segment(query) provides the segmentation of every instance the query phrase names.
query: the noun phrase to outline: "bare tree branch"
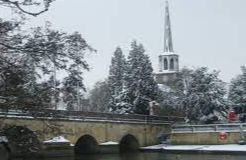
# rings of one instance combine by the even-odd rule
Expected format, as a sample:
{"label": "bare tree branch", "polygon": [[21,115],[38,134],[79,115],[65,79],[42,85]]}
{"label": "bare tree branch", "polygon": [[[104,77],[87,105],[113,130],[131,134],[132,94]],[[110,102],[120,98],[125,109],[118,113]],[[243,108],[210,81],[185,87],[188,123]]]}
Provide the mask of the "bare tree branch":
{"label": "bare tree branch", "polygon": [[30,12],[24,9],[22,6],[26,6],[30,5],[28,6],[35,5],[41,5],[31,1],[30,4],[24,4],[24,2],[20,3],[19,1],[3,0],[0,0],[0,5],[5,6],[12,8],[16,8],[17,9],[23,13],[33,16],[37,16],[47,11],[48,11],[51,1],[52,2],[55,0],[45,0],[43,1],[44,5],[44,7],[41,11],[35,12]]}

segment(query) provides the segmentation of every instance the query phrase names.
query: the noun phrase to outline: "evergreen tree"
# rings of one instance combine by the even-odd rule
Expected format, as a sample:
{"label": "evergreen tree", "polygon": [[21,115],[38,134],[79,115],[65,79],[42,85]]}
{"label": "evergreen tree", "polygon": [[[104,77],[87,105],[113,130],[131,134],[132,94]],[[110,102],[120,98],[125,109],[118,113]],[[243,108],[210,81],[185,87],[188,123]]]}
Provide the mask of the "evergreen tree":
{"label": "evergreen tree", "polygon": [[109,85],[107,80],[104,81],[96,83],[94,87],[90,92],[89,100],[90,102],[90,107],[89,111],[106,112],[108,111],[108,106],[111,99],[111,93]]}
{"label": "evergreen tree", "polygon": [[85,90],[82,80],[82,77],[78,76],[79,75],[75,69],[74,73],[70,74],[69,76],[64,79],[63,84],[62,90],[63,96],[62,94],[63,101],[66,104],[67,110],[82,110],[82,107],[84,106],[81,105],[83,100],[84,100],[83,94],[83,90],[84,92]]}
{"label": "evergreen tree", "polygon": [[225,97],[226,91],[224,82],[218,78],[219,72],[215,71],[214,71],[210,73],[208,72],[208,68],[204,67],[202,67],[197,69],[190,72],[190,77],[185,80],[187,80],[185,86],[184,94],[185,94],[183,102],[184,107],[186,110],[187,118],[191,121],[197,122],[200,121],[207,123],[211,120],[212,121],[217,119],[218,118],[218,114],[222,116],[226,116],[225,112],[226,110],[226,104]]}
{"label": "evergreen tree", "polygon": [[120,101],[119,96],[121,93],[123,89],[124,81],[124,77],[126,66],[126,60],[122,52],[121,48],[117,47],[111,60],[111,63],[109,71],[108,82],[109,89],[111,94],[110,107],[110,111],[114,111],[116,108],[115,109],[116,103],[118,103]]}
{"label": "evergreen tree", "polygon": [[171,83],[170,81],[172,87],[167,86],[169,85],[162,84],[158,84],[159,90],[158,98],[158,102],[160,106],[160,111],[163,116],[172,115],[178,115],[185,116],[185,110],[183,104],[184,99],[187,92],[187,86],[189,81],[190,83],[191,74],[192,70],[185,67],[186,68],[182,68],[177,74],[176,72],[176,77]]}
{"label": "evergreen tree", "polygon": [[127,88],[124,84],[122,90],[119,94],[118,96],[114,97],[115,102],[113,106],[111,102],[109,107],[111,109],[108,111],[120,114],[130,114],[134,113],[133,109],[133,105],[131,103]]}
{"label": "evergreen tree", "polygon": [[144,53],[145,51],[141,43],[138,45],[136,41],[133,41],[131,45],[131,49],[128,57],[126,73],[124,77],[127,95],[129,103],[133,106],[132,110],[134,113],[143,114],[148,114],[149,110],[148,108],[150,100],[151,101],[156,100],[157,96],[158,87],[153,77],[153,71],[149,57],[145,54]]}
{"label": "evergreen tree", "polygon": [[186,114],[187,119],[191,122],[198,123],[210,123],[226,116],[227,104],[225,97],[226,92],[225,87],[225,83],[221,81],[218,77],[219,72],[215,71],[211,72],[208,72],[208,68],[204,67],[194,69],[184,68],[177,74],[177,77],[174,83],[176,87],[173,89],[167,87],[167,86],[159,88],[161,89],[159,98],[159,102],[161,106],[162,110],[174,114],[183,115],[180,113]]}
{"label": "evergreen tree", "polygon": [[246,67],[244,66],[241,67],[242,74],[238,75],[236,78],[232,79],[229,90],[229,97],[228,97],[230,101],[234,104],[242,106],[246,106]]}

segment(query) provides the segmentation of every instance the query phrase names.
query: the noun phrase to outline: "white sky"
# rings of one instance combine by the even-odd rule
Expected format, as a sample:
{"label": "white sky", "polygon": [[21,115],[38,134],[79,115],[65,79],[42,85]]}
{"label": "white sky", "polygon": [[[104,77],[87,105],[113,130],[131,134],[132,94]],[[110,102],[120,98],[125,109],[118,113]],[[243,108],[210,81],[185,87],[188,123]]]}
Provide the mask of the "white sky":
{"label": "white sky", "polygon": [[[164,17],[165,0],[56,0],[52,5],[48,12],[35,18],[31,18],[28,23],[31,27],[33,25],[43,25],[45,20],[51,21],[54,27],[67,32],[79,31],[91,46],[98,50],[97,54],[87,56],[88,61],[92,69],[84,75],[86,87],[91,88],[96,81],[101,80],[107,77],[112,54],[117,46],[121,46],[125,54],[128,52],[131,41],[135,39],[139,42],[143,43],[147,53],[150,57],[154,68],[156,71],[158,66],[157,61],[158,55],[163,51]],[[169,0],[174,49],[180,56],[181,67],[185,65],[191,67],[206,66],[212,69],[220,70],[222,79],[227,82],[236,75],[240,73],[240,66],[246,64],[246,0]],[[0,7],[0,17],[6,17],[7,13]]]}

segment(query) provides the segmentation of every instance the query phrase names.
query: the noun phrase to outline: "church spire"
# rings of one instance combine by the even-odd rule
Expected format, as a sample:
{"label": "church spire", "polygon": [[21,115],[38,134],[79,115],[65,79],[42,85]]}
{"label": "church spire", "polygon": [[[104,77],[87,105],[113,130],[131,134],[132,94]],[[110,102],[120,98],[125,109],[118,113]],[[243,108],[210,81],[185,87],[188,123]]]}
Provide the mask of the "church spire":
{"label": "church spire", "polygon": [[168,1],[166,1],[165,14],[165,23],[164,28],[165,26],[164,31],[164,52],[173,52],[172,36],[171,31],[171,26],[169,12]]}

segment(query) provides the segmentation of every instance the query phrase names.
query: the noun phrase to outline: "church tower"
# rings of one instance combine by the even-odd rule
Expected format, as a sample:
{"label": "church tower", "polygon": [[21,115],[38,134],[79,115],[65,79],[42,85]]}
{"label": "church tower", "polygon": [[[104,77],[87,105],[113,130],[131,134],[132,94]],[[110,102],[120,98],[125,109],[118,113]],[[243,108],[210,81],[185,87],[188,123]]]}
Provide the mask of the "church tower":
{"label": "church tower", "polygon": [[174,52],[173,47],[172,36],[171,29],[171,25],[169,11],[168,3],[166,0],[165,15],[164,35],[164,48],[163,52],[159,55],[159,62],[158,60],[159,65],[159,69],[158,73],[155,73],[155,78],[158,84],[163,84],[172,87],[172,83],[176,78],[179,71],[179,55]]}

